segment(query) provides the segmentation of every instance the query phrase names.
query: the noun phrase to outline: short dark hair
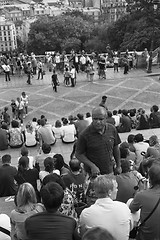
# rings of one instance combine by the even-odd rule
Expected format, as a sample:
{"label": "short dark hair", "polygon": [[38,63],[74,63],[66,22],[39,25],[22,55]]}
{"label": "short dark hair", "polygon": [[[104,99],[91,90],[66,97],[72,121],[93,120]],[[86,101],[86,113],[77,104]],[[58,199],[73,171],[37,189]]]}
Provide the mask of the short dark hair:
{"label": "short dark hair", "polygon": [[94,227],[86,231],[82,238],[82,240],[115,240],[115,239],[107,230],[100,227]]}
{"label": "short dark hair", "polygon": [[125,173],[130,171],[130,167],[131,165],[130,161],[126,159],[122,159],[121,162],[122,173]]}
{"label": "short dark hair", "polygon": [[77,116],[79,119],[79,120],[83,120],[84,116],[83,114],[78,113]]}
{"label": "short dark hair", "polygon": [[136,143],[137,142],[140,142],[144,140],[144,138],[142,134],[140,133],[138,134],[136,134],[134,139]]}
{"label": "short dark hair", "polygon": [[103,97],[102,95],[102,100],[106,100],[107,98],[108,97],[104,95]]}
{"label": "short dark hair", "polygon": [[117,114],[117,110],[113,110],[113,115],[116,115]]}
{"label": "short dark hair", "polygon": [[89,112],[86,113],[86,118],[91,117],[91,113]]}
{"label": "short dark hair", "polygon": [[156,112],[160,109],[159,108],[157,105],[153,105],[152,108],[154,111],[155,112]]}
{"label": "short dark hair", "polygon": [[127,139],[128,143],[133,143],[135,139],[135,135],[131,134],[127,136],[129,137]]}
{"label": "short dark hair", "polygon": [[149,170],[149,177],[151,184],[153,187],[157,185],[160,185],[160,164],[157,160],[157,162],[153,162],[153,163],[150,169]]}
{"label": "short dark hair", "polygon": [[80,161],[78,159],[74,158],[75,159],[71,159],[69,162],[69,164],[71,171],[75,172],[80,170],[81,166]]}
{"label": "short dark hair", "polygon": [[53,209],[58,209],[60,206],[63,200],[64,194],[64,192],[61,186],[57,183],[53,182],[50,182],[48,183],[44,186],[42,188],[40,192],[42,199],[44,205],[47,211],[49,211]]}
{"label": "short dark hair", "polygon": [[44,118],[43,117],[40,121],[40,125],[43,126],[45,126],[46,122],[46,119]]}
{"label": "short dark hair", "polygon": [[120,157],[122,158],[126,158],[128,156],[129,152],[127,148],[119,148],[120,150]]}
{"label": "short dark hair", "polygon": [[19,125],[18,121],[14,120],[12,120],[11,123],[12,128],[18,128],[19,126]]}
{"label": "short dark hair", "polygon": [[11,161],[11,155],[7,154],[6,154],[2,156],[2,162],[3,164],[8,163],[12,162]]}
{"label": "short dark hair", "polygon": [[112,117],[112,112],[110,111],[108,111],[108,117]]}
{"label": "short dark hair", "polygon": [[37,122],[37,118],[35,116],[32,120],[33,122]]}
{"label": "short dark hair", "polygon": [[42,149],[43,153],[47,154],[51,152],[51,146],[49,144],[45,143],[42,144]]}
{"label": "short dark hair", "polygon": [[127,116],[128,112],[128,110],[124,109],[123,108],[122,113],[123,115]]}
{"label": "short dark hair", "polygon": [[50,182],[54,182],[58,183],[64,190],[66,188],[65,184],[63,180],[60,176],[55,173],[52,173],[48,174],[48,175],[44,177],[43,181],[43,185],[45,185]]}
{"label": "short dark hair", "polygon": [[21,155],[24,156],[28,156],[29,151],[28,150],[24,145],[21,149]]}

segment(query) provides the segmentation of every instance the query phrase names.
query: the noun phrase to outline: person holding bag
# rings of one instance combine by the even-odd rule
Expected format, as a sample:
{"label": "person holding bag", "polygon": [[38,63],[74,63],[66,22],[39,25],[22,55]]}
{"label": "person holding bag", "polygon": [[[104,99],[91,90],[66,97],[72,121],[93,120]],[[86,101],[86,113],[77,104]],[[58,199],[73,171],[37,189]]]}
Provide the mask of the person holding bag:
{"label": "person holding bag", "polygon": [[160,239],[160,187],[160,164],[159,162],[154,162],[149,170],[149,174],[150,188],[146,190],[138,192],[135,196],[129,207],[132,213],[134,213],[141,209],[140,218],[140,222],[142,223],[137,225],[139,225],[135,230],[135,235],[137,240],[156,240]]}

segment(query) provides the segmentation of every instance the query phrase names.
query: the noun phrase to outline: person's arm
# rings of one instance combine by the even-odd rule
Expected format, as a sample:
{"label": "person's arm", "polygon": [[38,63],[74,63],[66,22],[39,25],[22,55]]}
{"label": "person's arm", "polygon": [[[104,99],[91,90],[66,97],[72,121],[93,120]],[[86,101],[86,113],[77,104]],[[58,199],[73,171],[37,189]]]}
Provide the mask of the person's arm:
{"label": "person's arm", "polygon": [[86,151],[86,142],[83,136],[81,135],[80,135],[77,142],[76,150],[75,155],[78,160],[84,164],[90,167],[92,176],[98,175],[100,172],[99,168],[87,158],[85,153]]}
{"label": "person's arm", "polygon": [[131,211],[131,213],[135,213],[136,212],[140,209],[141,209],[142,205],[140,202],[140,198],[141,192],[140,192],[138,193],[137,193],[132,201],[129,206],[129,208]]}
{"label": "person's arm", "polygon": [[118,145],[116,145],[115,147],[114,145],[113,151],[113,155],[116,163],[116,167],[115,170],[117,174],[120,174],[121,172],[120,155],[120,151]]}

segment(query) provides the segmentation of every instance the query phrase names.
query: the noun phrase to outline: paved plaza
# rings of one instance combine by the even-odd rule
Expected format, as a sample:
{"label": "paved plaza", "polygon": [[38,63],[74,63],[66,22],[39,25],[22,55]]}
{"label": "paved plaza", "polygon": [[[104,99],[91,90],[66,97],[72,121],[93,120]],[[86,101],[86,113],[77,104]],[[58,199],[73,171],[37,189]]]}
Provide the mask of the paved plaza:
{"label": "paved plaza", "polygon": [[[36,80],[36,76],[32,80],[32,85],[27,85],[26,81],[27,75],[20,78],[16,76],[11,77],[11,82],[5,82],[3,74],[0,77],[0,109],[10,105],[11,99],[15,99],[20,96],[22,91],[25,91],[29,98],[29,113],[25,121],[26,122],[35,117],[39,118],[41,114],[45,115],[49,122],[54,124],[55,121],[63,117],[67,117],[72,114],[74,116],[78,113],[82,113],[91,112],[92,108],[98,105],[101,99],[102,95],[107,95],[108,97],[107,101],[109,110],[120,109],[126,108],[126,109],[143,107],[149,114],[150,107],[154,104],[160,105],[160,83],[158,75],[160,71],[157,67],[154,67],[152,75],[148,75],[144,70],[139,69],[130,71],[127,75],[123,75],[123,69],[121,69],[119,73],[114,73],[112,68],[107,70],[106,74],[107,78],[106,80],[99,80],[97,74],[95,74],[93,83],[86,80],[86,74],[78,73],[77,80],[77,85],[73,88],[64,86],[63,81],[63,74],[59,75],[60,87],[59,85],[57,93],[53,92],[51,84],[51,73],[47,71],[43,80]],[[73,145],[66,146],[65,144],[56,143],[52,150],[57,153],[62,153],[64,156],[66,161],[69,162],[69,155]],[[15,160],[14,163],[17,164],[17,156],[19,156],[19,150],[9,150],[0,152],[1,156],[6,152],[10,152]],[[35,154],[36,148],[30,150],[31,154]]]}

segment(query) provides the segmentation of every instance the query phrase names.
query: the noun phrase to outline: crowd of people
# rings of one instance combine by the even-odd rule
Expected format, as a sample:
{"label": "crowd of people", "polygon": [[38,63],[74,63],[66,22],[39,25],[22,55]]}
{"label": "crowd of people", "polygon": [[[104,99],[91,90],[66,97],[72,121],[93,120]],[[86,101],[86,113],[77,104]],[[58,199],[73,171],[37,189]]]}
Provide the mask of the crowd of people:
{"label": "crowd of people", "polygon": [[[156,134],[145,140],[142,134],[129,134],[127,140],[122,143],[118,132],[130,132],[131,128],[144,129],[159,127],[159,115],[158,106],[153,104],[149,118],[141,107],[138,111],[134,109],[117,111],[109,112],[107,104],[107,96],[102,96],[101,102],[90,112],[85,114],[79,113],[75,116],[64,117],[56,121],[54,125],[50,124],[43,114],[39,119],[34,118],[24,126],[23,118],[27,116],[28,100],[27,94],[23,91],[20,99],[23,103],[23,110],[16,107],[12,117],[7,113],[8,109],[4,109],[1,120],[0,137],[0,147],[1,151],[9,147],[16,148],[20,156],[17,160],[17,166],[12,166],[12,156],[6,153],[2,157],[2,166],[0,166],[0,197],[14,196],[15,207],[10,214],[10,222],[8,216],[0,213],[0,224],[3,220],[3,224],[0,230],[0,239],[15,240],[39,240],[43,239],[50,240],[54,238],[64,240],[88,240],[92,239],[99,240],[107,239],[128,240],[133,230],[139,222],[143,223],[138,232],[138,239],[152,240],[160,240],[160,227],[159,223],[160,203],[160,145]],[[60,152],[52,152],[52,146],[60,141],[64,144],[73,144],[73,149],[70,155],[70,160],[67,165],[65,158]],[[39,152],[32,157],[29,152],[29,148],[38,146]]]}
{"label": "crowd of people", "polygon": [[[118,51],[111,51],[107,53],[103,54],[99,54],[95,53],[87,54],[83,49],[80,53],[76,53],[73,49],[70,54],[66,54],[66,52],[58,53],[60,52],[48,53],[43,56],[37,56],[32,52],[30,56],[26,54],[21,53],[17,55],[6,55],[0,56],[0,66],[1,72],[4,72],[5,76],[5,81],[11,81],[12,76],[16,75],[21,78],[22,78],[24,74],[27,76],[27,84],[32,85],[32,78],[37,76],[37,80],[43,79],[46,71],[53,72],[53,74],[64,74],[64,82],[66,86],[70,86],[74,87],[76,83],[76,77],[79,72],[86,74],[86,80],[91,82],[94,80],[94,76],[97,71],[99,79],[106,79],[106,69],[113,66],[114,72],[118,72],[120,67],[124,67],[124,74],[127,74],[130,69],[135,69],[137,66],[138,56],[135,50],[131,53],[127,50],[126,50],[125,54]],[[55,92],[56,90],[57,83],[53,81],[54,88]]]}

